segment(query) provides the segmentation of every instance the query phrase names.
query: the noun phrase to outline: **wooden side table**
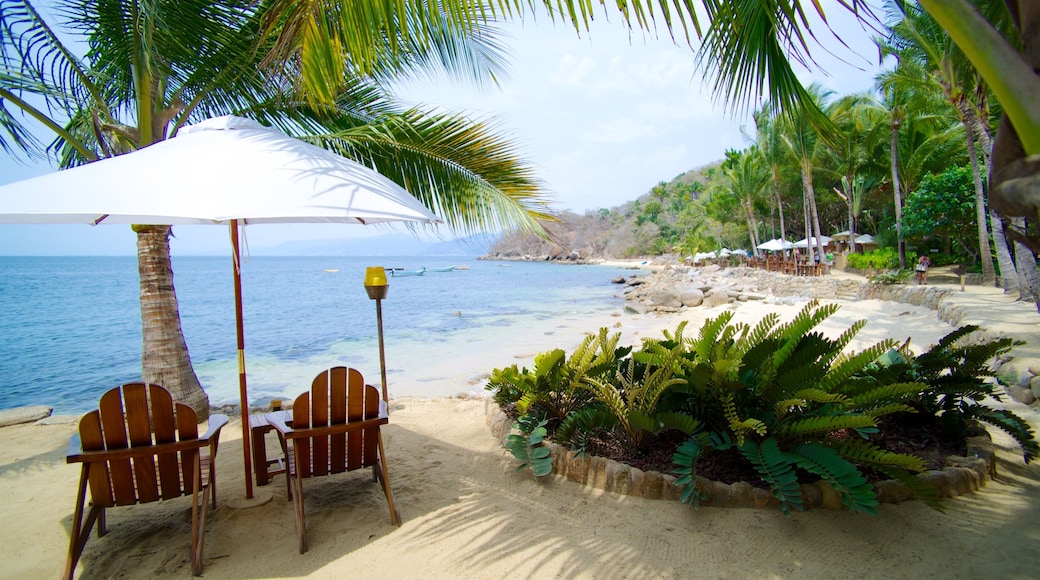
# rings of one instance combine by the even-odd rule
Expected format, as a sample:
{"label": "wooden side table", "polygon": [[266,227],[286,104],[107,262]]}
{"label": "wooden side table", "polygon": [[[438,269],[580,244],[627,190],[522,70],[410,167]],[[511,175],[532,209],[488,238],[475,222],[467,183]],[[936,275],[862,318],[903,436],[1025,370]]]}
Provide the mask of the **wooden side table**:
{"label": "wooden side table", "polygon": [[267,485],[273,476],[285,473],[285,466],[282,459],[267,460],[265,435],[275,428],[268,422],[268,416],[277,413],[282,415],[286,421],[291,421],[291,411],[284,410],[271,413],[250,414],[249,419],[253,458],[254,478],[257,486]]}

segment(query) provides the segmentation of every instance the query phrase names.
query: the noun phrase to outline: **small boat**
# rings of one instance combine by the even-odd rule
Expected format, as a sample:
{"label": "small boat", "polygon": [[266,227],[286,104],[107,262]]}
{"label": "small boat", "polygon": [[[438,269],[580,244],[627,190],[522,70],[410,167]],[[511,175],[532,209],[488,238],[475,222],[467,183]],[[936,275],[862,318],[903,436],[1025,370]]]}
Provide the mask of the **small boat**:
{"label": "small boat", "polygon": [[418,270],[391,269],[387,269],[387,271],[392,277],[413,276],[421,276],[427,271],[426,268],[422,268]]}
{"label": "small boat", "polygon": [[471,268],[467,265],[463,264],[464,265],[454,266],[455,270],[468,270]]}
{"label": "small boat", "polygon": [[448,266],[447,267],[443,267],[429,268],[425,271],[432,272],[451,272],[457,268],[454,266]]}
{"label": "small boat", "polygon": [[324,269],[323,271],[327,273],[336,273],[340,271],[337,269]]}

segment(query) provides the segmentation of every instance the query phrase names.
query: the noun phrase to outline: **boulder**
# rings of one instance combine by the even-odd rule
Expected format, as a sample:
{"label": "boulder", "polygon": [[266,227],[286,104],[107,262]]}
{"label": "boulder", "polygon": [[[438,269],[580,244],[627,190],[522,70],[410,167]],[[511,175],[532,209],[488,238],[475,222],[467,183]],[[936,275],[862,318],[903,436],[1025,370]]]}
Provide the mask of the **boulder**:
{"label": "boulder", "polygon": [[0,411],[0,427],[4,427],[12,425],[34,422],[50,416],[53,410],[51,407],[42,405],[12,408]]}

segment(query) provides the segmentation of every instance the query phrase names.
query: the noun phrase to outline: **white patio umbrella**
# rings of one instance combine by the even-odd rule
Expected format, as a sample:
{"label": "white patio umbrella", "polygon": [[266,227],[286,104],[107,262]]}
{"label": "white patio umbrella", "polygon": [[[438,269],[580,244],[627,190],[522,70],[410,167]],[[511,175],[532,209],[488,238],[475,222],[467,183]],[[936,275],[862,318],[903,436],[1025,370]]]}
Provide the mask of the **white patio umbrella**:
{"label": "white patio umbrella", "polygon": [[792,243],[786,240],[777,239],[773,239],[756,246],[757,249],[768,251],[781,251],[791,249],[795,247]]}
{"label": "white patio umbrella", "polygon": [[[802,239],[801,240],[794,242],[793,246],[797,248],[807,248],[809,245],[816,246],[817,242],[815,237],[810,238]],[[821,236],[820,239],[825,247],[827,245],[832,241],[832,238],[825,236]]]}
{"label": "white patio umbrella", "polygon": [[252,481],[240,271],[238,225],[266,223],[333,223],[370,224],[392,222],[443,223],[437,217],[398,184],[367,167],[247,119],[227,115],[182,128],[176,136],[131,153],[0,187],[0,224],[209,224],[230,226],[233,258],[241,406],[247,500],[252,497]]}

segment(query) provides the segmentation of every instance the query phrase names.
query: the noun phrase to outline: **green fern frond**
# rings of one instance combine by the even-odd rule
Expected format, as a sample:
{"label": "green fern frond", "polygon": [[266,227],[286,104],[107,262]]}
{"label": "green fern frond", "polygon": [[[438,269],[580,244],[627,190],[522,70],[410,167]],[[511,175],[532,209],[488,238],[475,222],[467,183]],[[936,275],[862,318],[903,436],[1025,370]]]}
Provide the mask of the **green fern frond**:
{"label": "green fern frond", "polygon": [[819,306],[819,300],[811,300],[803,308],[789,323],[781,325],[771,333],[771,337],[781,339],[781,345],[775,356],[778,366],[783,364],[794,351],[803,337],[825,319],[837,311],[839,305],[833,304]]}
{"label": "green fern frond", "polygon": [[745,336],[741,350],[741,354],[745,354],[752,348],[766,340],[773,329],[779,323],[779,315],[772,311],[762,318],[749,333]]}
{"label": "green fern frond", "polygon": [[842,502],[852,510],[877,515],[876,508],[879,503],[872,487],[856,467],[832,449],[816,443],[808,443],[789,449],[788,456],[800,467],[822,478],[842,495]]}
{"label": "green fern frond", "polygon": [[539,398],[538,394],[528,392],[525,394],[516,402],[517,410],[521,415],[527,414],[531,405],[537,402]]}
{"label": "green fern frond", "polygon": [[792,464],[787,457],[779,448],[774,438],[767,438],[760,444],[748,440],[739,446],[740,452],[752,465],[770,487],[773,494],[780,502],[780,506],[786,515],[790,515],[792,507],[799,511],[803,511],[803,499],[795,471]]}
{"label": "green fern frond", "polygon": [[717,342],[718,334],[732,319],[734,314],[731,310],[721,313],[717,318],[710,318],[702,325],[696,345],[696,352],[700,360],[708,360],[711,352]]}
{"label": "green fern frond", "polygon": [[852,355],[841,357],[835,361],[830,370],[820,384],[820,388],[832,392],[839,389],[840,385],[850,377],[861,371],[868,365],[875,361],[885,352],[890,350],[895,341],[891,339],[886,339]]}
{"label": "green fern frond", "polygon": [[924,471],[925,467],[923,460],[919,457],[907,454],[894,453],[880,448],[870,442],[854,439],[847,439],[839,441],[828,441],[824,443],[854,464],[873,467],[879,469],[884,466],[889,466],[915,472]]}
{"label": "green fern frond", "polygon": [[700,421],[689,415],[683,413],[673,412],[665,412],[657,415],[656,416],[662,430],[675,430],[680,431],[688,435],[692,435],[700,429],[701,425]]}
{"label": "green fern frond", "polygon": [[1006,432],[1018,442],[1023,451],[1024,462],[1028,464],[1040,454],[1040,450],[1032,429],[1028,422],[1019,417],[1009,410],[983,408],[982,412],[973,415],[977,419],[991,424]]}
{"label": "green fern frond", "polygon": [[796,398],[819,403],[836,403],[843,404],[848,401],[847,397],[841,394],[828,392],[819,388],[811,388],[798,391],[792,394]]}
{"label": "green fern frond", "polygon": [[838,336],[838,338],[833,341],[835,354],[843,352],[844,350],[855,336],[859,333],[868,321],[864,319],[855,321],[852,325]]}
{"label": "green fern frond", "polygon": [[601,406],[589,406],[573,412],[568,415],[557,429],[555,435],[556,440],[561,444],[568,445],[580,453],[584,451],[586,441],[589,436],[599,432],[608,431],[617,426],[618,422],[617,417],[611,412]]}
{"label": "green fern frond", "polygon": [[849,407],[853,409],[870,409],[887,404],[904,402],[919,395],[928,386],[918,382],[907,382],[905,383],[895,383],[884,385],[855,394],[849,399]]}
{"label": "green fern frond", "polygon": [[681,487],[680,502],[687,504],[692,504],[696,509],[705,498],[704,494],[695,486],[698,478],[696,474],[696,462],[702,450],[700,443],[695,438],[690,438],[680,445],[674,454],[672,461],[677,467],[673,472],[677,477],[674,485]]}
{"label": "green fern frond", "polygon": [[854,429],[876,427],[876,421],[869,416],[858,414],[843,414],[830,416],[811,416],[795,421],[784,423],[780,429],[780,435],[785,437],[802,438],[832,433],[846,429]]}
{"label": "green fern frond", "polygon": [[858,412],[876,419],[885,416],[900,412],[913,413],[917,412],[915,408],[903,403],[889,403],[891,404],[880,405],[876,407],[862,409],[858,409]]}

